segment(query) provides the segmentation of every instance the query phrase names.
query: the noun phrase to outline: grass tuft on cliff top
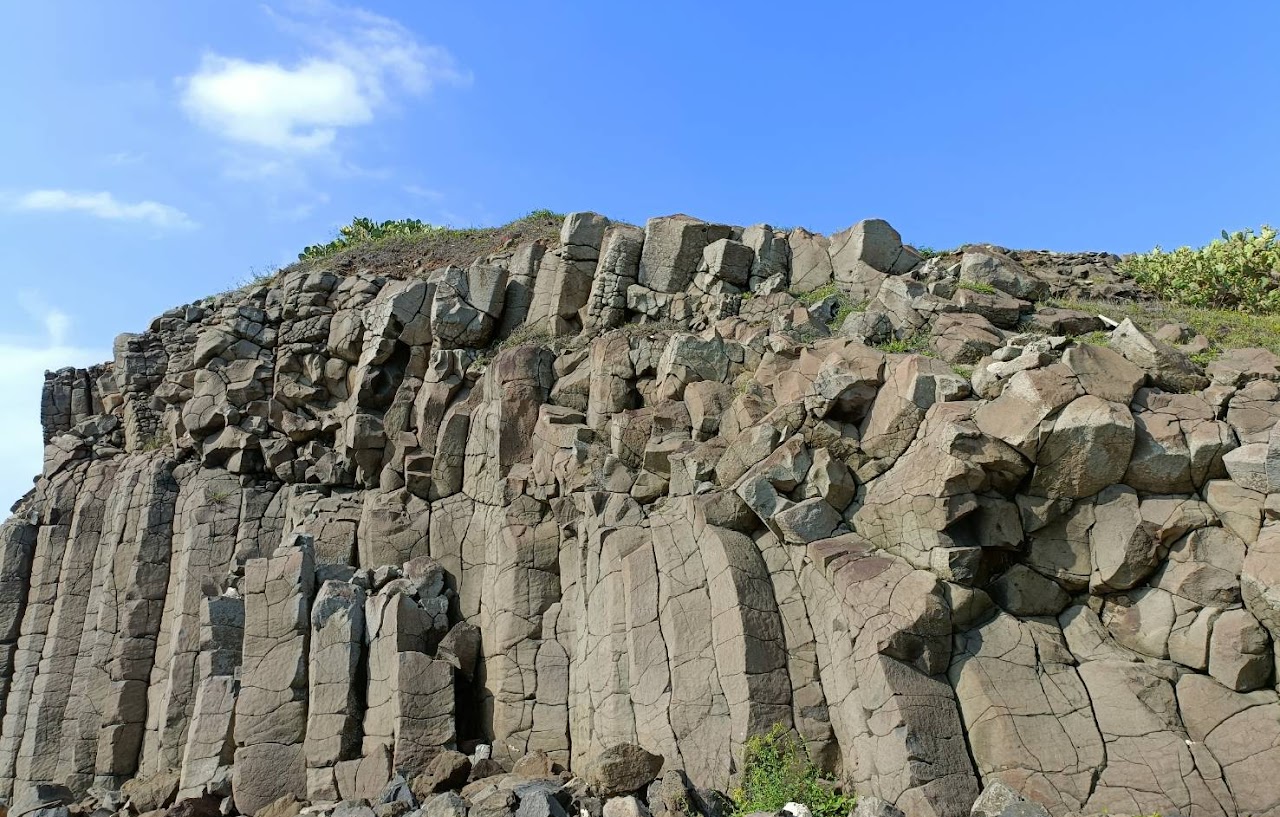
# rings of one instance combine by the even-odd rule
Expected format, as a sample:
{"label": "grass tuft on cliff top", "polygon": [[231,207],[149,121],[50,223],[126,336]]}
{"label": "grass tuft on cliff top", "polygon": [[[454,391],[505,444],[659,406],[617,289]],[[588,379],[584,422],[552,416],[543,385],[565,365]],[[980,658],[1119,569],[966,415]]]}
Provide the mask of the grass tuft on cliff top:
{"label": "grass tuft on cliff top", "polygon": [[340,274],[348,274],[369,268],[386,277],[403,278],[448,265],[468,266],[474,259],[510,248],[521,242],[544,239],[553,244],[557,243],[564,215],[542,208],[502,226],[461,228],[444,225],[435,225],[415,219],[390,220],[379,222],[360,216],[341,228],[332,240],[304,248],[297,262],[285,268],[285,272],[303,269],[324,269]]}

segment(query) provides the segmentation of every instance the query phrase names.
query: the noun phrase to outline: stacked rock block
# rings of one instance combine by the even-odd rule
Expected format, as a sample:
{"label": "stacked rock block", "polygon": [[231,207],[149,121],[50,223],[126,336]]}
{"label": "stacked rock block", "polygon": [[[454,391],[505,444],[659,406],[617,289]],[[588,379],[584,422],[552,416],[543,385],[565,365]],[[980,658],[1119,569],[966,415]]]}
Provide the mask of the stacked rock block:
{"label": "stacked rock block", "polygon": [[[212,796],[249,815],[287,795],[314,801],[377,797],[397,772],[409,780],[482,743],[504,769],[529,755],[579,771],[622,744],[639,744],[700,787],[727,787],[747,739],[780,724],[796,733],[820,767],[867,799],[915,815],[966,815],[981,791],[1012,791],[1058,814],[1263,815],[1280,809],[1280,720],[1275,647],[1280,625],[1280,359],[1262,350],[1230,350],[1204,369],[1189,357],[1205,340],[1121,323],[1102,346],[1084,340],[1107,325],[1097,316],[1040,304],[1049,297],[1137,297],[1111,255],[1012,252],[982,244],[924,259],[885,222],[869,219],[832,236],[667,217],[638,227],[582,212],[567,217],[559,242],[533,242],[405,280],[373,270],[339,276],[319,262],[286,270],[271,281],[169,311],[140,334],[122,336],[108,365],[49,375],[42,408],[47,443],[44,472],[0,529],[0,794],[30,802],[55,783],[83,791],[171,777],[184,797]],[[929,354],[888,353],[876,346],[910,338]],[[863,307],[835,326],[842,302]]]}

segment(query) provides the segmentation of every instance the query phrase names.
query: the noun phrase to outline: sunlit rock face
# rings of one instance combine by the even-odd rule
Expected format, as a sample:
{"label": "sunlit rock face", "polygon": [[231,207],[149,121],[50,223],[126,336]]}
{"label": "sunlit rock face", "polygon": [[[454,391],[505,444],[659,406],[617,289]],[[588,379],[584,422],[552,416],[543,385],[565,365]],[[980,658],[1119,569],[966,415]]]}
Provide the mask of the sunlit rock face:
{"label": "sunlit rock face", "polygon": [[1107,348],[1075,339],[1106,325],[1096,316],[1038,304],[1049,297],[1132,295],[1112,256],[968,248],[924,259],[886,222],[868,219],[832,236],[671,216],[636,226],[575,212],[559,236],[433,270],[339,274],[319,261],[282,271],[271,280],[165,312],[143,333],[120,336],[110,363],[47,375],[43,404],[45,471],[0,529],[0,792],[17,804],[124,788],[134,804],[205,803],[251,815],[297,801],[376,800],[399,774],[404,796],[438,810],[514,811],[521,796],[554,815],[558,801],[478,783],[453,796],[479,770],[547,776],[569,768],[612,797],[605,812],[674,804],[711,814],[706,789],[729,787],[749,739],[782,724],[822,770],[886,813],[962,817],[977,801],[1025,798],[1055,814],[1263,815],[1280,812],[1280,718],[1274,646],[1280,631],[1280,439],[1276,360],[1259,351],[1232,354],[1205,374],[1182,349],[1126,321]]}

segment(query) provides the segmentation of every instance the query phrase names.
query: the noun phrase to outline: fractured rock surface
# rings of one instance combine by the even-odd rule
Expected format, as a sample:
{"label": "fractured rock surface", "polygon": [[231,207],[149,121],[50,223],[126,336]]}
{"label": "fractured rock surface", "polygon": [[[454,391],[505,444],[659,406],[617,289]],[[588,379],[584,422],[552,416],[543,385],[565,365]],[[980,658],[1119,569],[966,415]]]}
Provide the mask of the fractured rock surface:
{"label": "fractured rock surface", "polygon": [[[311,263],[286,270],[268,282],[175,309],[116,342],[110,363],[49,373],[41,400],[45,470],[0,529],[0,796],[33,805],[125,788],[134,811],[178,799],[184,814],[299,814],[306,800],[369,817],[398,817],[416,807],[431,815],[718,814],[715,794],[739,775],[746,741],[779,725],[796,736],[823,775],[859,793],[861,813],[960,817],[972,813],[1259,815],[1280,813],[1280,716],[1275,674],[1280,610],[1280,370],[1272,355],[1238,349],[1204,371],[1161,333],[1122,323],[1103,348],[1076,337],[1102,329],[1098,317],[1039,304],[1050,297],[1134,297],[1111,255],[1022,252],[976,244],[925,260],[886,222],[870,218],[830,237],[761,224],[743,228],[676,215],[634,226],[575,212],[559,236],[405,279]],[[928,338],[925,351],[892,352],[914,336]],[[835,327],[842,303],[866,306]]]}

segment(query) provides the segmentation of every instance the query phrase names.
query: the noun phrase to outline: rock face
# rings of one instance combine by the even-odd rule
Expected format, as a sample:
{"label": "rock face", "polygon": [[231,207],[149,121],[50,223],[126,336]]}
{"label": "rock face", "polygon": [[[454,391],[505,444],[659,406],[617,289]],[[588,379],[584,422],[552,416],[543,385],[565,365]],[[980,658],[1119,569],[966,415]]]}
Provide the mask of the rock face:
{"label": "rock face", "polygon": [[[344,801],[343,813],[396,817],[418,806],[432,814],[718,814],[715,796],[740,772],[745,741],[780,724],[797,735],[821,771],[859,793],[861,813],[959,817],[971,813],[1256,815],[1280,813],[1280,708],[1275,673],[1280,621],[1280,390],[1268,355],[1236,352],[1206,375],[1182,351],[1126,322],[1104,349],[1069,336],[1099,329],[1094,316],[1035,305],[1048,296],[1132,297],[1111,256],[1024,253],[982,246],[924,260],[888,223],[870,218],[833,236],[663,217],[641,228],[580,212],[567,217],[559,242],[528,244],[407,281],[305,265],[264,283],[165,312],[142,334],[122,335],[108,364],[49,373],[42,399],[45,471],[0,529],[0,796],[35,806],[129,786],[136,810],[174,800],[191,813],[296,814],[304,801]],[[926,336],[933,354],[891,353],[862,343]],[[867,307],[832,335],[839,299],[814,300],[827,288]]]}

